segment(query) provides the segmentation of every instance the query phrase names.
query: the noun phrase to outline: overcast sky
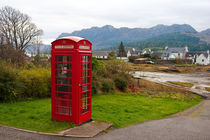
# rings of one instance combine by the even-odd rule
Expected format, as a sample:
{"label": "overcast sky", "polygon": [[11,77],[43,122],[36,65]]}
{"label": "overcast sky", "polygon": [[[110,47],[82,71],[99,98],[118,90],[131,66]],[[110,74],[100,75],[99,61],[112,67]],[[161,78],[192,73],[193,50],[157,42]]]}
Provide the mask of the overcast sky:
{"label": "overcast sky", "polygon": [[33,22],[40,28],[44,30],[44,35],[42,36],[44,43],[48,43],[54,40],[59,34],[63,32],[67,32],[71,33],[73,31],[91,27],[96,26],[112,25],[117,28],[122,27],[131,27],[129,28],[138,27],[146,28],[161,24],[169,25],[174,24],[189,24],[194,27],[198,31],[204,30],[210,27],[210,0],[55,0],[0,0],[0,7],[6,6],[10,6],[21,11],[23,13],[27,14],[31,17]]}

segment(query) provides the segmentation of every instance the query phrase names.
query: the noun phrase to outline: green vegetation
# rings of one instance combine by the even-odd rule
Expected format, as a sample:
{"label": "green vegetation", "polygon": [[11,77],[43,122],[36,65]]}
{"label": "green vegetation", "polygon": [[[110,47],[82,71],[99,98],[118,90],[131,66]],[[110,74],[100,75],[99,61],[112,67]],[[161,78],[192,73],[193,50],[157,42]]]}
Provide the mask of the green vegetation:
{"label": "green vegetation", "polygon": [[186,67],[184,66],[189,67],[198,66],[196,64],[178,64],[174,65],[177,66]]}
{"label": "green vegetation", "polygon": [[3,124],[20,128],[22,128],[36,131],[47,132],[58,132],[67,128],[75,126],[71,123],[60,122],[52,121],[51,120],[51,101],[48,97],[47,99],[36,99],[25,101],[6,103],[0,103],[0,123]]}
{"label": "green vegetation", "polygon": [[188,87],[192,87],[193,85],[194,84],[186,82],[182,82],[170,81],[166,81],[169,83],[181,86]]}
{"label": "green vegetation", "polygon": [[189,49],[189,51],[206,51],[210,46],[209,44],[203,42],[201,43],[199,38],[191,36],[186,34],[180,33],[168,33],[170,34],[166,34],[151,38],[146,40],[133,42],[127,43],[126,46],[135,47],[140,49],[149,48],[163,48],[167,45],[170,47],[183,47],[186,45],[188,45]]}
{"label": "green vegetation", "polygon": [[24,91],[22,95],[22,97],[33,97],[37,98],[50,97],[51,93],[51,73],[49,68],[40,67],[36,67],[32,69],[24,69],[19,72],[19,78],[24,85],[23,90]]}
{"label": "green vegetation", "polygon": [[[162,118],[168,115],[181,111],[194,105],[201,101],[201,98],[196,95],[194,99],[188,98],[188,100],[184,100],[180,97],[173,99],[169,97],[161,98],[152,98],[148,96],[142,96],[131,94],[126,94],[99,94],[93,96],[92,111],[92,118],[95,120],[109,122],[113,123],[116,128],[125,126],[149,120],[158,119]],[[51,121],[51,102],[50,97],[46,99],[33,99],[25,101],[14,102],[10,103],[0,103],[0,123],[3,124],[20,128],[32,130],[36,131],[49,132],[55,133],[65,129],[70,128],[74,126],[74,124],[70,123]]]}
{"label": "green vegetation", "polygon": [[27,98],[31,98],[32,97],[37,98],[50,97],[51,83],[51,72],[49,68],[49,67],[34,66],[31,62],[27,65],[21,67],[6,61],[0,60],[0,101],[8,102],[9,101]]}
{"label": "green vegetation", "polygon": [[14,100],[14,99],[21,91],[20,92],[21,86],[21,84],[19,79],[18,78],[16,69],[13,67],[12,67],[10,63],[6,63],[5,61],[0,60],[0,101],[5,101]]}
{"label": "green vegetation", "polygon": [[93,119],[112,123],[114,124],[114,127],[122,127],[137,123],[155,119],[159,119],[171,114],[181,111],[194,105],[201,101],[200,97],[196,96],[196,98],[194,99],[190,99],[187,101],[183,101],[183,100],[179,98],[175,99],[167,98],[169,97],[163,98],[155,98],[145,97],[137,95],[119,94],[108,94],[104,95],[97,95],[93,96]]}
{"label": "green vegetation", "polygon": [[210,87],[206,87],[204,88],[208,91],[210,91]]}
{"label": "green vegetation", "polygon": [[92,88],[93,94],[102,93],[107,93],[115,90],[126,91],[128,87],[129,83],[131,83],[132,82],[130,73],[128,75],[129,69],[128,64],[126,64],[120,61],[121,60],[112,59],[104,61],[100,60],[97,60],[97,59],[93,57],[93,73]]}
{"label": "green vegetation", "polygon": [[200,89],[201,87],[200,86],[196,86],[195,89]]}
{"label": "green vegetation", "polygon": [[123,42],[121,42],[119,48],[118,57],[126,57],[127,55],[124,47]]}

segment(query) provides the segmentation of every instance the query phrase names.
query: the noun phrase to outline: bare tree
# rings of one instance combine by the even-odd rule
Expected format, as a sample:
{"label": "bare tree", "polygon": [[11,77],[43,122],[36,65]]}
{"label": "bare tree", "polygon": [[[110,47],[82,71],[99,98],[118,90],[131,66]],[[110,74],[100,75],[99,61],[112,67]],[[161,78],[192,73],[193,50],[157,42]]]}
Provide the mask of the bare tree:
{"label": "bare tree", "polygon": [[7,45],[9,45],[13,46],[15,50],[20,50],[24,51],[28,46],[29,45],[33,42],[36,37],[41,35],[43,30],[37,29],[36,25],[31,22],[31,18],[27,15],[22,13],[18,10],[11,8],[13,7],[6,6],[1,9],[0,10],[0,33],[1,37],[0,41],[2,42],[6,42]]}

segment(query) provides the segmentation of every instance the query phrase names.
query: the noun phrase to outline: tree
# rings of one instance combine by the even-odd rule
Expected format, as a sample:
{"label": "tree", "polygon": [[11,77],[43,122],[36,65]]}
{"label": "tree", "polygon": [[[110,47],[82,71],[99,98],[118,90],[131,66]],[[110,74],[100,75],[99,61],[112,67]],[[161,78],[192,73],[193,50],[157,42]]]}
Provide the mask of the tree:
{"label": "tree", "polygon": [[20,11],[8,6],[6,6],[0,9],[0,33],[1,37],[0,42],[8,45],[14,47],[15,50],[20,50],[24,51],[36,38],[36,37],[41,35],[43,30],[37,29],[36,25],[31,22],[31,18],[26,14],[21,13]]}
{"label": "tree", "polygon": [[115,51],[113,49],[109,54],[109,58],[115,58],[116,56],[115,55]]}
{"label": "tree", "polygon": [[126,51],[125,51],[124,47],[123,42],[121,42],[119,48],[118,58],[119,57],[127,57]]}

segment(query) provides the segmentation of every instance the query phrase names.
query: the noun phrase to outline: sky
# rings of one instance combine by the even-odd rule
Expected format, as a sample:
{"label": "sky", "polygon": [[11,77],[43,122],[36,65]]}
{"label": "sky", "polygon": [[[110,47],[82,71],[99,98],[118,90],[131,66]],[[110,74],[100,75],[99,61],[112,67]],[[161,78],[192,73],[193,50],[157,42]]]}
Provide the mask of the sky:
{"label": "sky", "polygon": [[32,18],[32,22],[36,24],[38,28],[43,30],[44,32],[42,39],[45,44],[49,44],[59,36],[63,32],[70,33],[74,31],[89,28],[96,26],[101,27],[105,25],[111,25],[117,28],[123,27],[136,28],[149,28],[158,24],[170,25],[175,24],[189,24],[193,27],[198,31],[201,31],[210,28],[210,0],[55,0],[0,0],[0,8],[4,6],[10,6],[28,15]]}

